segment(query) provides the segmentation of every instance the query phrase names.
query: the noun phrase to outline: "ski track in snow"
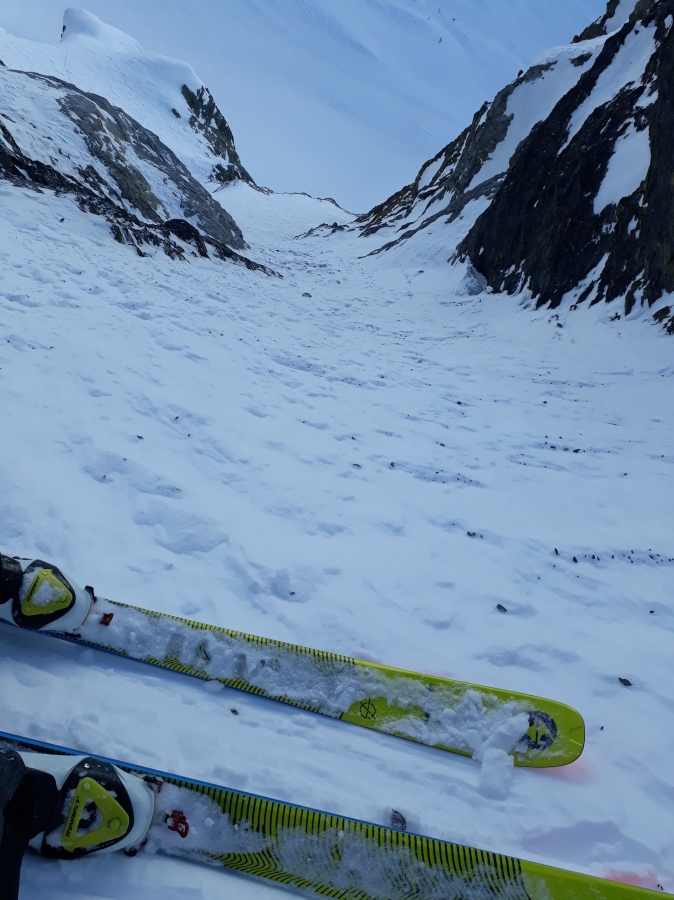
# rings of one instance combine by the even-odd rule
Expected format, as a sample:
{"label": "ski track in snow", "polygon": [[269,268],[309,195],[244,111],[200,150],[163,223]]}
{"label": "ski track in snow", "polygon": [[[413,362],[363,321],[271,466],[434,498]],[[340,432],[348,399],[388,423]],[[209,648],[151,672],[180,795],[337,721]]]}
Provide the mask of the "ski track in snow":
{"label": "ski track in snow", "polygon": [[[105,222],[81,213],[71,201],[0,185],[0,400],[4,425],[0,475],[0,544],[5,552],[44,557],[102,595],[227,627],[412,669],[547,696],[578,707],[587,721],[587,746],[579,762],[560,770],[484,772],[478,763],[229,690],[5,627],[0,630],[1,729],[387,825],[392,807],[402,811],[415,832],[597,874],[634,872],[643,884],[674,889],[671,813],[673,581],[672,506],[671,341],[643,317],[609,324],[612,307],[532,313],[508,297],[459,295],[460,272],[442,263],[442,247],[427,247],[423,262],[412,247],[359,261],[370,245],[350,234],[292,239],[322,221],[347,220],[334,206],[299,196],[259,194],[240,184],[228,188],[223,199],[251,243],[251,255],[282,272],[283,280],[201,258],[175,264],[161,254],[143,260],[112,240]],[[27,859],[22,898],[102,898],[167,898],[272,897],[278,886],[142,855],[63,864]]]}

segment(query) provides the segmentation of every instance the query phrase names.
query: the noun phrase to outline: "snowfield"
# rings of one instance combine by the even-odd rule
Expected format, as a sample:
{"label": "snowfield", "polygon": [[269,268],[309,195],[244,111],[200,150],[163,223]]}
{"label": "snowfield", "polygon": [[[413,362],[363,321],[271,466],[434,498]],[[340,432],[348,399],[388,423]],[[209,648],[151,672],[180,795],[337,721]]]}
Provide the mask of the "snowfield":
{"label": "snowfield", "polygon": [[[332,203],[296,194],[264,194],[239,181],[214,194],[243,230],[251,257],[283,275],[281,279],[215,259],[170,260],[160,249],[143,258],[113,240],[106,220],[80,211],[74,200],[0,183],[0,547],[4,553],[44,558],[103,596],[235,629],[405,668],[549,697],[577,707],[587,722],[587,747],[578,762],[557,770],[501,768],[344,724],[249,695],[6,627],[0,628],[0,729],[389,826],[393,808],[405,815],[410,831],[673,893],[674,613],[672,343],[645,310],[615,322],[613,307],[535,312],[510,296],[472,291],[466,268],[447,266],[447,229],[374,256],[364,256],[382,241],[331,228],[298,238],[322,223],[346,225],[352,218]],[[29,856],[24,866],[21,900],[249,900],[289,893],[274,884],[162,858],[147,851],[132,859],[114,854],[67,864]],[[199,151],[177,137],[173,150]]]}
{"label": "snowfield", "polygon": [[[479,764],[224,689],[216,694],[189,680],[5,628],[0,636],[3,729],[385,824],[393,807],[406,814],[410,830],[598,874],[625,873],[649,886],[674,887],[671,842],[672,652],[671,555],[672,426],[666,415],[671,389],[671,343],[649,322],[609,323],[601,306],[582,316],[532,314],[507,297],[460,297],[448,288],[446,266],[425,270],[379,257],[355,262],[358,238],[292,238],[338,210],[304,197],[264,196],[240,184],[228,191],[227,203],[257,255],[284,273],[283,281],[210,260],[140,259],[70,203],[3,186],[0,372],[4,421],[1,542],[7,552],[41,555],[111,597],[234,628],[432,673],[549,696],[577,707],[587,720],[588,742],[580,761],[562,770],[503,772],[497,791]],[[230,875],[140,856],[59,866],[58,877],[70,897],[220,897]],[[54,880],[53,864],[29,859],[23,896],[38,898]],[[244,883],[237,896],[262,896],[278,888]]]}

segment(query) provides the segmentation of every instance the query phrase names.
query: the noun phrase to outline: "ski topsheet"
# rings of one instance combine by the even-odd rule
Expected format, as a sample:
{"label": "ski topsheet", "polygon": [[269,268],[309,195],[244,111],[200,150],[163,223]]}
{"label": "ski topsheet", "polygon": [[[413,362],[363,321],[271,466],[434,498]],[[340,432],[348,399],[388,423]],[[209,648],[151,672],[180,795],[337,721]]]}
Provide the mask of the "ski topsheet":
{"label": "ski topsheet", "polygon": [[[16,595],[11,616],[8,602],[0,606],[0,618],[31,630],[39,630],[70,641],[259,695],[330,717],[448,751],[481,759],[486,750],[495,749],[510,753],[518,766],[544,767],[565,765],[577,759],[584,746],[584,721],[578,712],[562,703],[515,692],[420,674],[205,624],[97,597],[91,588],[82,591],[67,580],[57,568],[38,560],[26,567],[21,593]],[[45,616],[46,625],[38,629],[40,610],[50,610]],[[68,585],[59,595],[56,584]],[[61,608],[64,619],[55,618]]]}
{"label": "ski topsheet", "polygon": [[[150,826],[138,851],[142,854],[160,854],[223,867],[311,891],[338,900],[483,900],[496,897],[512,900],[649,900],[655,892],[375,825],[99,757],[93,757],[148,782],[155,792],[155,807]],[[0,732],[0,745],[27,754],[35,753],[80,756],[76,751]]]}

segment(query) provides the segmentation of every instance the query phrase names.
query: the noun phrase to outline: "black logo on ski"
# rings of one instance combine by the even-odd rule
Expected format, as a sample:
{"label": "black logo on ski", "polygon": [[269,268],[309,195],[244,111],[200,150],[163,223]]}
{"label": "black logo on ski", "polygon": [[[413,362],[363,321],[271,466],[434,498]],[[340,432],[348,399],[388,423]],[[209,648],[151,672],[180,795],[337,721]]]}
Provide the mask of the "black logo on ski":
{"label": "black logo on ski", "polygon": [[553,743],[557,736],[558,730],[555,721],[549,715],[539,711],[534,711],[529,713],[529,731],[521,738],[530,750],[547,750]]}
{"label": "black logo on ski", "polygon": [[376,708],[374,704],[371,700],[365,700],[360,702],[359,712],[361,717],[368,719],[374,719],[376,716]]}

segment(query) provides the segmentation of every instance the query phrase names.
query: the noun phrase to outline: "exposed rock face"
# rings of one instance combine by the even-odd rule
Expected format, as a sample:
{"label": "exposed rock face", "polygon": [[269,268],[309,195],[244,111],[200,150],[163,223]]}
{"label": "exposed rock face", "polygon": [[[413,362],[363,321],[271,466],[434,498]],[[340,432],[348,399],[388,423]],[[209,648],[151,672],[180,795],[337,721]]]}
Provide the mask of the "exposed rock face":
{"label": "exposed rock face", "polygon": [[[551,107],[567,88],[574,84],[586,68],[593,55],[579,48],[560,59],[535,65],[500,91],[492,103],[487,103],[476,113],[470,126],[421,168],[415,181],[355,221],[363,236],[368,237],[382,231],[391,233],[390,240],[372,252],[378,253],[414,236],[441,219],[448,225],[464,215],[471,220],[466,208],[480,206],[480,211],[491,201],[505,178],[508,165],[508,155],[503,155],[503,148],[512,145],[512,151],[526,137],[533,122],[528,122],[526,114],[515,117],[509,106],[536,108],[539,94],[543,105]],[[500,166],[492,160],[500,154],[503,158]]]}
{"label": "exposed rock face", "polygon": [[513,118],[506,113],[508,100],[518,86],[539,79],[551,65],[534,66],[499,93],[491,104],[485,103],[475,115],[472,124],[455,140],[422,167],[415,181],[356,221],[366,236],[406,219],[419,207],[423,208],[422,221],[415,227],[405,231],[390,243],[378,249],[379,252],[421,230],[443,216],[450,222],[456,220],[469,201],[484,197],[492,198],[503,178],[501,173],[480,182],[472,189],[470,185],[495,149],[505,138]]}
{"label": "exposed rock face", "polygon": [[0,176],[18,186],[35,190],[47,189],[74,195],[82,209],[103,216],[110,222],[113,235],[120,242],[132,244],[141,255],[143,245],[161,247],[168,255],[183,258],[187,252],[208,256],[207,245],[219,258],[237,260],[252,268],[263,268],[233,251],[247,246],[235,221],[193,176],[179,158],[152,133],[105,98],[84,92],[60,79],[1,67],[0,76],[2,95],[0,118]]}
{"label": "exposed rock face", "polygon": [[[639,3],[628,23],[606,40],[593,66],[562,99],[547,119],[537,124],[513,157],[506,177],[488,209],[480,216],[457,250],[460,256],[468,258],[494,289],[515,293],[527,287],[538,305],[558,306],[564,294],[572,292],[576,303],[624,298],[625,315],[638,303],[652,305],[666,292],[674,291],[674,185],[671,147],[674,135],[674,0],[654,0]],[[669,328],[673,324],[667,316],[659,316]]]}
{"label": "exposed rock face", "polygon": [[[674,138],[674,0],[609,0],[606,14],[579,37],[576,44],[552,51],[477,113],[471,126],[422,168],[416,180],[356,222],[363,237],[389,234],[391,239],[371,252],[382,252],[409,238],[424,240],[430,224],[450,225],[446,247],[448,258],[469,261],[476,285],[514,294],[527,291],[538,306],[558,307],[564,297],[572,306],[624,299],[624,315],[638,304],[651,306],[674,289],[674,166],[671,148]],[[657,310],[655,318],[674,334],[674,316],[669,308]]]}
{"label": "exposed rock face", "polygon": [[202,86],[195,94],[187,85],[183,85],[182,92],[191,113],[189,120],[190,126],[206,138],[214,155],[222,160],[214,165],[210,180],[223,184],[238,180],[242,180],[254,185],[253,180],[242,164],[235,147],[233,134],[227,122],[218,108],[209,90]]}

